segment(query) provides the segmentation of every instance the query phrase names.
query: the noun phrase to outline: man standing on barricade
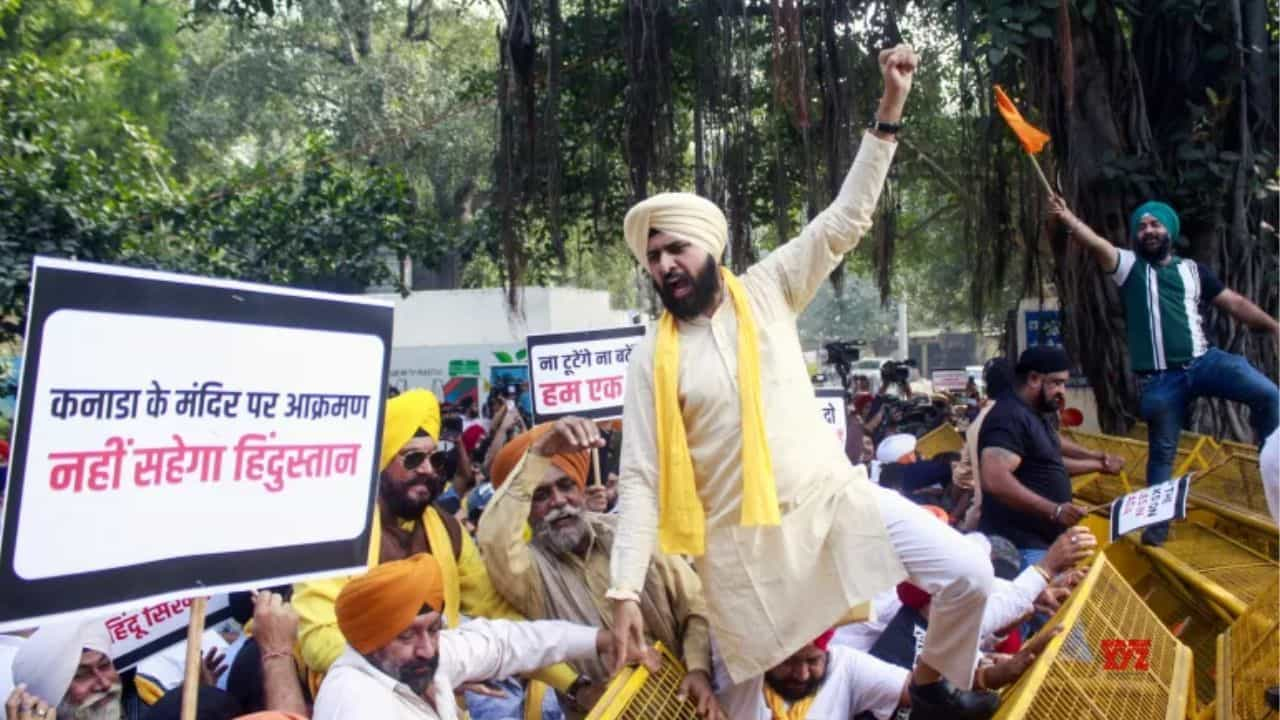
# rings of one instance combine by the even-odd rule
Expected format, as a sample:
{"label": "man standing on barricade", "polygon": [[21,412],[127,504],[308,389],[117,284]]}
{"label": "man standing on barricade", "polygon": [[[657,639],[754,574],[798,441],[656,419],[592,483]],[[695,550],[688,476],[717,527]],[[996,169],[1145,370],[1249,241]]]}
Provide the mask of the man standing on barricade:
{"label": "man standing on barricade", "polygon": [[693,194],[659,194],[631,208],[625,220],[625,240],[638,261],[646,267],[668,311],[633,354],[626,385],[618,528],[611,563],[612,626],[620,647],[645,642],[640,599],[653,552],[694,556],[707,596],[712,634],[727,672],[720,699],[729,717],[749,717],[759,701],[757,678],[847,616],[852,608],[908,576],[935,595],[939,632],[930,632],[910,687],[914,718],[962,719],[990,717],[998,701],[993,695],[969,692],[978,658],[978,632],[993,572],[989,561],[970,552],[959,535],[901,496],[870,484],[863,470],[853,467],[818,412],[800,346],[796,320],[825,279],[868,229],[890,162],[917,59],[910,47],[900,46],[879,54],[886,92],[836,200],[795,238],[738,277],[718,265],[727,241],[726,217],[714,204]]}
{"label": "man standing on barricade", "polygon": [[[1074,215],[1058,195],[1050,199],[1052,214],[1067,227],[1069,236],[1089,250],[1101,268],[1118,285],[1126,319],[1126,337],[1130,363],[1140,385],[1139,415],[1148,423],[1148,485],[1169,481],[1189,403],[1200,397],[1220,398],[1248,404],[1251,422],[1259,445],[1275,430],[1280,419],[1280,392],[1276,384],[1242,357],[1210,346],[1203,315],[1209,304],[1251,328],[1271,334],[1273,342],[1280,336],[1280,323],[1248,299],[1224,286],[1206,265],[1171,253],[1180,232],[1180,218],[1169,205],[1151,200],[1135,209],[1128,224],[1135,250],[1117,248]],[[1162,545],[1168,536],[1168,522],[1148,527],[1141,538],[1147,545]]]}

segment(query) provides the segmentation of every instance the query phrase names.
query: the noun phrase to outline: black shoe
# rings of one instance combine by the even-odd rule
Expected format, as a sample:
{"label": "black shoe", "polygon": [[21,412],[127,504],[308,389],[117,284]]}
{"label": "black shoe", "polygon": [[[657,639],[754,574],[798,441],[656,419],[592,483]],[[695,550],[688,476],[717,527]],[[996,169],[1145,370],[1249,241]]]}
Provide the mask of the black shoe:
{"label": "black shoe", "polygon": [[1158,524],[1147,527],[1142,533],[1141,540],[1143,545],[1154,547],[1160,547],[1166,542],[1169,534],[1169,528],[1170,524],[1166,521]]}
{"label": "black shoe", "polygon": [[943,679],[936,682],[923,685],[918,685],[913,682],[909,687],[912,720],[985,720],[994,714],[999,704],[999,696],[990,692],[959,690],[947,680]]}

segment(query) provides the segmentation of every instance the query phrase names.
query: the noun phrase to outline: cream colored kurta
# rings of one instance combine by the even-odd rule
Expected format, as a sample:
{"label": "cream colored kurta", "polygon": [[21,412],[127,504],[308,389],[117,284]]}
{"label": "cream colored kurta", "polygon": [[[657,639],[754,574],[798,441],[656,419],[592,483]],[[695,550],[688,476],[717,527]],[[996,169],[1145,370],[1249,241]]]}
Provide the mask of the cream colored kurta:
{"label": "cream colored kurta", "polygon": [[[739,525],[742,488],[739,391],[737,385],[737,319],[727,295],[712,317],[677,323],[680,336],[679,399],[701,503],[707,514],[707,553],[696,561],[708,600],[713,636],[735,683],[762,673],[835,624],[854,606],[907,577],[887,537],[864,470],[851,466],[834,434],[822,419],[801,350],[796,319],[834,268],[868,230],[896,146],[867,133],[837,199],[792,240],[749,269],[742,278],[758,329],[764,418],[782,516],[780,527],[743,527]],[[627,376],[620,481],[620,525],[613,549],[611,597],[625,597],[639,590],[657,543],[658,475],[653,375],[655,334],[650,333],[634,352]]]}

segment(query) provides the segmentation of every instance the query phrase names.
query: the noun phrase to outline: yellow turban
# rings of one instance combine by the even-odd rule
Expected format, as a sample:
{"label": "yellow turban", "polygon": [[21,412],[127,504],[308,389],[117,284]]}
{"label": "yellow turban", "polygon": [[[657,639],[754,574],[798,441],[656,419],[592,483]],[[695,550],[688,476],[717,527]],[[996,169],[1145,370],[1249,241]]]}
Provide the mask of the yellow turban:
{"label": "yellow turban", "polygon": [[624,232],[626,243],[642,267],[647,265],[647,253],[649,232],[651,227],[683,238],[706,251],[717,261],[721,259],[727,242],[728,224],[723,212],[712,202],[700,196],[689,193],[663,193],[651,197],[633,206],[628,212],[624,221]]}
{"label": "yellow turban", "polygon": [[[540,424],[510,440],[495,457],[491,467],[490,479],[495,489],[502,485],[531,446],[533,442],[552,428],[553,424],[549,422]],[[584,489],[590,472],[590,453],[584,450],[575,452],[555,454],[550,458],[551,464],[566,473],[580,488]]]}
{"label": "yellow turban", "polygon": [[434,439],[439,440],[441,424],[441,413],[437,397],[429,390],[417,388],[405,392],[386,402],[379,469],[384,470],[392,461],[400,450],[412,439],[419,429],[424,430]]}
{"label": "yellow turban", "polygon": [[438,611],[443,610],[444,602],[443,578],[437,561],[431,554],[421,553],[408,558],[376,566],[364,575],[354,578],[343,587],[336,600],[335,611],[339,628],[351,647],[366,655],[383,648],[408,627],[421,612],[424,605]]}

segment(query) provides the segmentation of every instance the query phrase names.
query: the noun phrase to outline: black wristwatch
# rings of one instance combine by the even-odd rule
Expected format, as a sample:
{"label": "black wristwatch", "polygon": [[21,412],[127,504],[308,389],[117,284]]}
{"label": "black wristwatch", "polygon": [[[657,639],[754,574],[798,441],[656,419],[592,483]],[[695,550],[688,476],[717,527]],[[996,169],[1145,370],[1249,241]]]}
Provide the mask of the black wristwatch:
{"label": "black wristwatch", "polygon": [[881,121],[873,114],[868,125],[868,129],[888,134],[895,134],[902,130],[903,123],[890,123]]}
{"label": "black wristwatch", "polygon": [[579,675],[570,686],[563,694],[568,701],[573,705],[574,709],[580,712],[589,712],[592,708],[583,706],[578,695],[592,683],[591,679],[585,675]]}

